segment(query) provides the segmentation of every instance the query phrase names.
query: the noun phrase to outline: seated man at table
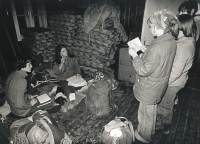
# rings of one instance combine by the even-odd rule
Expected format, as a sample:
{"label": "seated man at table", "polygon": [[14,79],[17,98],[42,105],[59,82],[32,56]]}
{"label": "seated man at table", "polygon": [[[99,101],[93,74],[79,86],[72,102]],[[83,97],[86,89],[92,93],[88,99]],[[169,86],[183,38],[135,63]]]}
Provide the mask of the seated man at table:
{"label": "seated man at table", "polygon": [[26,77],[28,76],[27,72],[31,72],[32,67],[31,62],[31,60],[24,56],[21,56],[19,59],[18,57],[14,64],[15,68],[16,71],[10,74],[6,81],[5,92],[6,99],[10,107],[12,113],[15,115],[24,117],[29,115],[38,110],[37,105],[37,99],[33,97],[37,97],[27,94],[27,82]]}

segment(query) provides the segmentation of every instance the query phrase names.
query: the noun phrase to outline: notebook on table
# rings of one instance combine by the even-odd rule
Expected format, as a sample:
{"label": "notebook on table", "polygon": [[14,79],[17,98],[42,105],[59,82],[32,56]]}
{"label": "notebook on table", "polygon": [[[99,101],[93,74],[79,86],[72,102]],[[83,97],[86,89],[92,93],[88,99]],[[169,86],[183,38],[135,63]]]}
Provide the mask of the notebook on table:
{"label": "notebook on table", "polygon": [[68,82],[68,84],[69,86],[80,87],[87,85],[87,83],[82,77],[78,77],[74,75],[74,76],[71,77],[65,80],[69,81]]}
{"label": "notebook on table", "polygon": [[51,103],[52,102],[50,97],[46,94],[43,94],[41,95],[37,97],[36,97],[39,103],[38,107],[40,107]]}

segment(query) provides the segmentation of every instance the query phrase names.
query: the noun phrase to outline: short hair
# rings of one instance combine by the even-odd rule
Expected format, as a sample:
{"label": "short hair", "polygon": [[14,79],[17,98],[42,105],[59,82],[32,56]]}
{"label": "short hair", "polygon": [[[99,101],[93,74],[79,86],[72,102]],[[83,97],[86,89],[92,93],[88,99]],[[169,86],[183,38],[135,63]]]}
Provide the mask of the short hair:
{"label": "short hair", "polygon": [[187,14],[183,14],[183,15],[178,16],[178,18],[182,26],[182,30],[185,37],[194,37],[196,36],[196,32],[197,28],[193,18],[191,15]]}
{"label": "short hair", "polygon": [[182,3],[181,4],[178,9],[179,14],[182,10],[183,13],[183,11],[187,11],[187,13],[191,15],[192,10],[193,9],[194,9],[194,13],[192,15],[193,15],[197,12],[198,8],[197,3],[196,1],[193,1],[189,0],[191,1],[186,1]]}
{"label": "short hair", "polygon": [[[155,12],[154,13],[152,16],[151,15],[147,21],[148,26],[149,25],[151,24],[155,25],[159,30],[160,28],[164,29],[164,34],[170,32],[174,38],[177,38],[179,33],[179,29],[181,26],[179,23],[178,19],[177,18],[174,14],[173,12],[168,9],[161,9],[163,10],[159,10]],[[164,17],[165,17],[165,19],[161,18]]]}
{"label": "short hair", "polygon": [[61,58],[62,58],[60,54],[62,48],[66,48],[66,49],[68,53],[68,57],[74,57],[74,55],[72,55],[69,51],[66,46],[61,44],[60,46],[59,44],[56,48],[55,53],[55,60],[57,64],[60,64],[61,62]]}
{"label": "short hair", "polygon": [[21,56],[17,56],[15,59],[14,66],[14,70],[21,70],[21,69],[26,67],[26,64],[32,62],[32,60],[29,56],[25,55],[19,55]]}

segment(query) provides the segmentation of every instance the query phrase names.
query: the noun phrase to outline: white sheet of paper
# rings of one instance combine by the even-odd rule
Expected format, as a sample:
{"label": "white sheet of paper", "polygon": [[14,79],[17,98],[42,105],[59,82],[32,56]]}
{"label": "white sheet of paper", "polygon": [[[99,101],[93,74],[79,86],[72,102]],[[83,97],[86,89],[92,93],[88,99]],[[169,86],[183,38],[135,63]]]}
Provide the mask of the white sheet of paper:
{"label": "white sheet of paper", "polygon": [[75,94],[76,93],[70,93],[69,98],[70,102],[71,101],[76,99]]}
{"label": "white sheet of paper", "polygon": [[82,77],[78,77],[75,75],[65,80],[69,81],[68,82],[68,85],[76,87],[84,86],[88,84],[87,83]]}
{"label": "white sheet of paper", "polygon": [[136,52],[137,51],[141,50],[141,46],[143,46],[139,38],[138,37],[132,40],[127,43],[128,44],[130,48],[135,48]]}
{"label": "white sheet of paper", "polygon": [[38,100],[41,104],[51,100],[51,99],[47,94],[43,94],[37,97]]}

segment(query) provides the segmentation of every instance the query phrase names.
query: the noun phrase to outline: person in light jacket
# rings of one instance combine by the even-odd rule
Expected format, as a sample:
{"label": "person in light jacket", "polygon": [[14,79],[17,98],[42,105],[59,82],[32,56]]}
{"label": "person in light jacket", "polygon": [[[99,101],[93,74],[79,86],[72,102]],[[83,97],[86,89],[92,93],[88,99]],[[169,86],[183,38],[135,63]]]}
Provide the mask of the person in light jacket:
{"label": "person in light jacket", "polygon": [[173,111],[174,102],[177,92],[184,87],[187,81],[188,77],[188,72],[191,67],[192,67],[195,51],[195,45],[196,41],[195,40],[196,26],[192,16],[188,14],[183,14],[178,17],[179,20],[182,26],[182,29],[180,30],[177,42],[177,49],[170,76],[167,90],[162,100],[158,105],[158,110],[157,112],[158,116],[157,120],[156,129],[160,131],[160,130],[167,134],[169,133],[169,127],[172,123]]}
{"label": "person in light jacket", "polygon": [[161,99],[165,92],[168,85],[168,82],[172,66],[176,51],[177,45],[175,39],[177,38],[179,29],[179,23],[177,18],[171,11],[166,9],[164,9],[155,12],[148,20],[148,24],[151,32],[154,37],[157,37],[152,42],[150,46],[148,46],[141,57],[138,56],[134,48],[129,48],[129,55],[132,56],[132,63],[137,73],[136,77],[136,81],[133,87],[134,95],[136,99],[140,102],[138,112],[138,125],[135,134],[136,139],[144,143],[148,143],[152,141],[152,136],[155,132],[155,127],[157,108],[158,103]]}

